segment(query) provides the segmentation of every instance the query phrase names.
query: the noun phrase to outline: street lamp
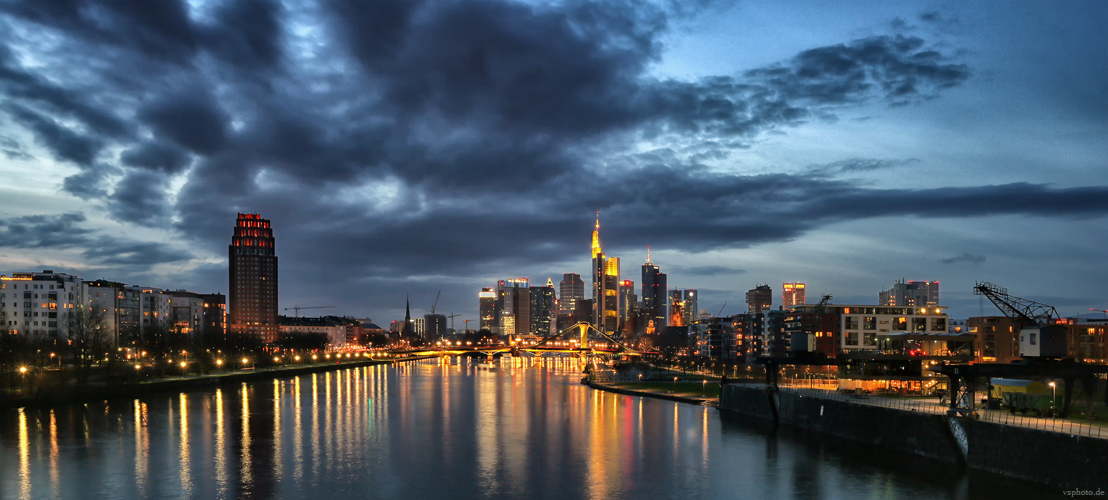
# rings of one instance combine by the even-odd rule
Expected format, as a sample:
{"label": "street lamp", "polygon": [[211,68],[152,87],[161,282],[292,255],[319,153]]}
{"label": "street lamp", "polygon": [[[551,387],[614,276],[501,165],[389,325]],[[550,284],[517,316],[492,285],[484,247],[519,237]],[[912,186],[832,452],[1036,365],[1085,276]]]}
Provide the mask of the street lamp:
{"label": "street lamp", "polygon": [[1056,384],[1052,380],[1049,384],[1052,389],[1052,418],[1056,418],[1057,413],[1056,408]]}
{"label": "street lamp", "polygon": [[675,376],[673,380],[673,391],[671,392],[675,393],[676,383],[678,377]]}

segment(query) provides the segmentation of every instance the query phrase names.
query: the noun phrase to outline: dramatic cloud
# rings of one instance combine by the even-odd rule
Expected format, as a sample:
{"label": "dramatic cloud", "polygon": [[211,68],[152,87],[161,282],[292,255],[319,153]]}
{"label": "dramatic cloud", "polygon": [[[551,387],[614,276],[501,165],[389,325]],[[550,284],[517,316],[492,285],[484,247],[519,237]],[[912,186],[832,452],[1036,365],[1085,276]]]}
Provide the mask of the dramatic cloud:
{"label": "dramatic cloud", "polygon": [[94,241],[83,254],[88,258],[106,265],[147,266],[184,261],[195,257],[190,253],[170,248],[163,244],[128,241],[121,241],[115,238],[107,237],[101,237]]}
{"label": "dramatic cloud", "polygon": [[[919,169],[927,159],[873,159],[845,152],[797,174],[753,173],[738,166],[737,155],[807,123],[831,124],[860,110],[895,112],[922,106],[971,80],[972,72],[959,50],[901,22],[888,31],[799,51],[742,71],[691,78],[663,77],[656,70],[676,23],[696,13],[702,4],[617,1],[526,4],[513,1],[286,1],[166,2],[0,2],[0,111],[55,160],[78,167],[61,186],[124,226],[173,228],[190,250],[129,240],[116,244],[79,228],[83,214],[5,220],[1,240],[36,232],[23,247],[48,246],[60,227],[89,260],[124,267],[224,255],[235,212],[258,212],[274,221],[283,269],[301,269],[305,276],[341,264],[352,288],[370,280],[486,276],[542,261],[554,265],[580,253],[581,234],[595,210],[601,210],[605,244],[617,248],[670,248],[693,252],[786,241],[831,224],[888,216],[969,218],[990,215],[1086,218],[1108,215],[1108,186],[1062,187],[1026,182],[932,188],[880,188],[852,178],[879,171]],[[0,148],[8,158],[31,159],[29,149],[5,137]],[[737,274],[740,269],[687,265],[681,270],[691,275]],[[929,12],[920,21],[949,24],[951,19]]]}
{"label": "dramatic cloud", "polygon": [[88,235],[93,230],[77,227],[87,219],[83,213],[67,213],[58,215],[38,215],[21,217],[5,220],[0,220],[0,247],[23,248],[31,249],[40,248],[62,248],[86,244]]}

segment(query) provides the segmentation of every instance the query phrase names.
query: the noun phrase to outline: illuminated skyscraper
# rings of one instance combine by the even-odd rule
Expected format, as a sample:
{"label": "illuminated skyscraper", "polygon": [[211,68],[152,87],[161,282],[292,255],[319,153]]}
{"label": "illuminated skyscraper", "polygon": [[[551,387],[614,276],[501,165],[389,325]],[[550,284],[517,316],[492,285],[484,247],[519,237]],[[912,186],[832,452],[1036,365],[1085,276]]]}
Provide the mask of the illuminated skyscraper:
{"label": "illuminated skyscraper", "polygon": [[499,334],[504,335],[510,335],[529,334],[531,330],[531,290],[529,279],[525,277],[515,279],[501,280],[497,283],[497,301],[496,305]]}
{"label": "illuminated skyscraper", "polygon": [[886,306],[921,307],[933,307],[939,305],[939,281],[911,281],[897,280],[891,289],[881,291],[879,295],[879,304]]}
{"label": "illuminated skyscraper", "polygon": [[675,289],[669,292],[669,321],[668,326],[675,327],[683,327],[689,325],[686,323],[685,306],[682,291]]}
{"label": "illuminated skyscraper", "polygon": [[783,283],[783,295],[782,306],[787,307],[792,305],[805,304],[806,302],[806,283],[792,282],[794,283]]}
{"label": "illuminated skyscraper", "polygon": [[496,312],[497,293],[491,288],[485,286],[479,293],[480,328],[496,332],[498,328]]}
{"label": "illuminated skyscraper", "polygon": [[620,328],[624,335],[630,335],[635,333],[635,324],[637,317],[637,313],[636,309],[638,298],[634,291],[634,282],[630,280],[622,280],[619,289],[620,307],[619,311],[620,317]]}
{"label": "illuminated skyscraper", "polygon": [[277,322],[278,278],[278,261],[275,251],[273,232],[268,219],[262,219],[259,214],[245,214],[239,213],[232,240],[229,249],[229,333],[255,336],[266,342],[274,342],[280,329]]}
{"label": "illuminated skyscraper", "polygon": [[685,325],[691,326],[699,321],[698,296],[698,291],[694,289],[687,289],[682,292],[683,309]]}
{"label": "illuminated skyscraper", "polygon": [[555,293],[552,279],[549,278],[545,286],[532,287],[530,292],[531,310],[530,319],[531,317],[530,333],[536,335],[546,335],[550,333],[551,327],[554,321]]}
{"label": "illuminated skyscraper", "polygon": [[660,332],[667,324],[667,302],[668,295],[667,274],[661,273],[659,267],[650,261],[650,250],[648,245],[646,262],[642,267],[642,280],[641,289],[643,308],[639,315],[640,332],[647,332],[651,323]]}
{"label": "illuminated skyscraper", "polygon": [[593,288],[594,310],[593,324],[598,329],[609,334],[616,334],[619,330],[619,258],[607,258],[603,253],[599,240],[599,213],[597,212],[596,226],[593,233],[592,242],[593,270]]}
{"label": "illuminated skyscraper", "polygon": [[579,274],[573,273],[565,273],[560,284],[559,307],[558,315],[563,316],[573,316],[577,310],[579,302],[584,300],[584,284]]}
{"label": "illuminated skyscraper", "polygon": [[749,313],[756,313],[766,311],[772,309],[772,289],[767,285],[759,285],[754,289],[749,290],[746,295],[746,299]]}

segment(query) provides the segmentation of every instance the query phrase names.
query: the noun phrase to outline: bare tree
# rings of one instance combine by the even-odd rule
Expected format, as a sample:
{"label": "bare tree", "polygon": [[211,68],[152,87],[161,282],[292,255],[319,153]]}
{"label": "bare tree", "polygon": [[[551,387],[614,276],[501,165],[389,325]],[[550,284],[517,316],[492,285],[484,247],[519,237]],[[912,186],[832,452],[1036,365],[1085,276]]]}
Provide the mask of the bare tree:
{"label": "bare tree", "polygon": [[109,333],[105,327],[105,311],[100,309],[91,309],[81,306],[71,310],[62,323],[65,335],[72,349],[74,366],[77,371],[78,379],[82,382],[87,382],[93,365],[103,358],[106,351],[110,346]]}

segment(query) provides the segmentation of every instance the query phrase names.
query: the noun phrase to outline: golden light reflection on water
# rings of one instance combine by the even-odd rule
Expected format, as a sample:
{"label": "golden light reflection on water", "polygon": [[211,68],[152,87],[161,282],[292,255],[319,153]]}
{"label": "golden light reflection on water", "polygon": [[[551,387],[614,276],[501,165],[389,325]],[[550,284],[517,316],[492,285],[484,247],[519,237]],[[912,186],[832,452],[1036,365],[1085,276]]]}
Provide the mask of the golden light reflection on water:
{"label": "golden light reflection on water", "polygon": [[20,499],[27,499],[31,498],[32,491],[30,465],[30,450],[29,435],[27,425],[27,417],[23,408],[18,409],[18,437],[19,465]]}
{"label": "golden light reflection on water", "polygon": [[702,420],[702,463],[706,470],[708,463],[709,437],[708,429],[709,425],[708,418],[709,409],[707,407],[703,407],[702,412],[703,417]]}
{"label": "golden light reflection on water", "polygon": [[216,491],[220,497],[226,497],[228,492],[228,487],[226,445],[227,447],[223,395],[222,389],[217,388],[215,395],[215,409],[216,413],[215,420],[215,467]]}
{"label": "golden light reflection on water", "polygon": [[273,432],[273,459],[273,471],[276,479],[279,483],[283,475],[282,444],[281,407],[281,381],[275,378],[272,385],[273,391],[273,420],[272,424]]}
{"label": "golden light reflection on water", "polygon": [[60,480],[58,465],[59,454],[58,443],[57,421],[55,411],[51,409],[49,415],[50,462],[51,496],[56,498],[59,496]]}
{"label": "golden light reflection on water", "polygon": [[248,385],[243,383],[240,391],[241,395],[241,428],[240,432],[241,438],[240,473],[240,479],[243,486],[248,486],[253,484],[252,459],[250,451],[251,439],[249,424],[250,417],[249,408],[249,400]]}
{"label": "golden light reflection on water", "polygon": [[312,475],[318,478],[320,470],[320,454],[321,450],[320,427],[319,415],[320,411],[318,399],[319,378],[318,374],[312,373],[312,402],[310,414],[311,420],[311,430],[312,456]]}
{"label": "golden light reflection on water", "polygon": [[302,422],[301,397],[301,377],[297,376],[293,381],[293,415],[294,419],[293,440],[293,480],[297,482],[301,481],[303,476],[303,435]]}
{"label": "golden light reflection on water", "polygon": [[146,495],[146,488],[148,460],[148,430],[146,426],[146,404],[135,398],[133,410],[134,411],[135,473],[135,481],[138,492],[142,495]]}
{"label": "golden light reflection on water", "polygon": [[186,393],[180,393],[179,398],[179,477],[181,490],[187,497],[191,492],[192,488],[191,465],[191,450],[190,446],[188,400]]}

